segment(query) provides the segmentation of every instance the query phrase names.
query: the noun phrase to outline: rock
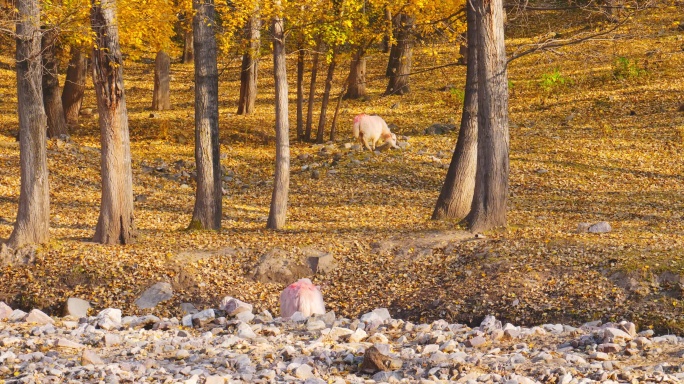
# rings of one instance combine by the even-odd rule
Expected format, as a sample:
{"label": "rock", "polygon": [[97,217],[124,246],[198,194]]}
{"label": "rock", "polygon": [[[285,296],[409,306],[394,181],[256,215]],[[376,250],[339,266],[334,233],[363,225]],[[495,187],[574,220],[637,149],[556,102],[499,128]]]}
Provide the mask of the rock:
{"label": "rock", "polygon": [[301,365],[295,369],[294,373],[297,378],[301,379],[305,379],[313,378],[314,376],[312,367],[306,364]]}
{"label": "rock", "polygon": [[28,315],[27,313],[19,309],[15,309],[10,314],[7,319],[7,321],[12,322],[16,322],[23,321]]}
{"label": "rock", "polygon": [[245,323],[250,323],[255,317],[255,315],[253,313],[249,312],[239,312],[234,318]]}
{"label": "rock", "polygon": [[139,308],[144,309],[154,308],[158,303],[171,299],[173,296],[173,290],[171,284],[167,282],[158,282],[146,289],[143,293],[135,302],[135,303]]}
{"label": "rock", "polygon": [[25,322],[29,323],[33,323],[41,325],[50,324],[54,324],[54,320],[47,315],[43,312],[37,309],[33,309],[24,320]]}
{"label": "rock", "polygon": [[426,134],[435,135],[439,135],[447,133],[455,129],[456,126],[453,124],[449,124],[435,123],[426,128],[424,132]]}
{"label": "rock", "polygon": [[400,372],[390,371],[380,371],[382,372],[378,372],[372,376],[372,379],[377,382],[391,382],[391,380],[394,380],[394,382],[399,382],[403,377]]}
{"label": "rock", "polygon": [[4,302],[0,301],[0,321],[4,321],[6,319],[11,315],[13,311],[11,307],[10,307]]}
{"label": "rock", "polygon": [[184,315],[190,314],[189,315],[197,314],[196,313],[200,311],[191,303],[189,303],[185,302],[180,304],[180,305],[181,310]]}
{"label": "rock", "polygon": [[215,314],[213,309],[207,309],[192,315],[192,322],[193,326],[197,327],[201,327],[214,320],[215,318]]}
{"label": "rock", "polygon": [[612,231],[612,229],[609,223],[604,221],[591,225],[587,230],[587,232],[592,233],[600,234],[603,233],[607,233]]}
{"label": "rock", "polygon": [[590,223],[585,222],[581,222],[580,224],[579,222],[577,229],[577,233],[587,233],[589,228],[593,225]]}
{"label": "rock", "polygon": [[253,339],[257,337],[256,333],[253,330],[248,324],[242,322],[238,325],[237,330],[237,336],[244,339]]}
{"label": "rock", "polygon": [[601,352],[610,353],[615,353],[621,351],[622,347],[617,344],[613,343],[605,343],[598,345],[597,349]]}
{"label": "rock", "polygon": [[487,343],[487,341],[484,337],[480,336],[476,336],[466,342],[466,345],[470,347],[475,347],[475,348],[483,346]]}
{"label": "rock", "polygon": [[601,361],[606,361],[610,358],[608,354],[603,352],[594,352],[589,355],[589,358],[594,360]]}
{"label": "rock", "polygon": [[294,258],[286,252],[277,248],[275,248],[261,256],[257,266],[252,275],[254,280],[264,283],[278,283],[287,285],[303,277],[307,276],[311,273],[311,269],[302,263],[298,258]]}
{"label": "rock", "polygon": [[105,346],[109,348],[110,347],[117,346],[121,344],[121,337],[119,334],[107,333],[104,337]]}
{"label": "rock", "polygon": [[88,364],[97,365],[102,365],[106,364],[104,362],[98,354],[91,350],[85,349],[87,350],[84,350],[81,356],[81,365],[90,365]]}
{"label": "rock", "polygon": [[253,306],[238,299],[228,296],[227,296],[222,299],[219,309],[225,311],[227,316],[233,317],[240,313],[245,312],[251,313],[253,309]]}
{"label": "rock", "polygon": [[323,274],[328,273],[332,271],[336,268],[336,263],[332,253],[322,251],[312,248],[306,248],[302,250],[307,260],[307,263],[314,274],[323,273]]}
{"label": "rock", "polygon": [[101,328],[107,330],[117,329],[121,327],[121,310],[113,308],[107,308],[98,313],[96,317],[96,324]]}
{"label": "rock", "polygon": [[367,337],[367,333],[362,329],[358,328],[350,335],[349,340],[350,343],[357,343],[361,341]]}
{"label": "rock", "polygon": [[604,328],[604,337],[603,339],[604,343],[617,343],[625,341],[629,341],[633,339],[631,335],[624,331],[616,328]]}
{"label": "rock", "polygon": [[213,375],[211,376],[206,377],[205,384],[225,384],[227,379],[222,376],[217,375]]}
{"label": "rock", "polygon": [[361,316],[360,320],[364,322],[369,323],[377,322],[382,323],[386,321],[391,319],[391,316],[389,312],[386,308],[378,308],[370,312],[369,312]]}
{"label": "rock", "polygon": [[386,371],[392,369],[398,365],[401,367],[402,363],[400,359],[391,358],[383,354],[374,346],[373,346],[366,349],[362,363],[360,367],[360,372],[373,373],[380,371]]}
{"label": "rock", "polygon": [[180,360],[187,359],[189,356],[190,358],[190,353],[188,350],[184,349],[179,349],[175,354],[175,358],[176,360]]}
{"label": "rock", "polygon": [[78,298],[74,297],[70,297],[66,302],[64,307],[63,314],[65,316],[73,316],[78,318],[87,317],[88,310],[92,307],[88,301]]}
{"label": "rock", "polygon": [[67,339],[61,338],[57,340],[56,345],[58,347],[64,348],[81,349],[85,348],[85,346],[84,345]]}

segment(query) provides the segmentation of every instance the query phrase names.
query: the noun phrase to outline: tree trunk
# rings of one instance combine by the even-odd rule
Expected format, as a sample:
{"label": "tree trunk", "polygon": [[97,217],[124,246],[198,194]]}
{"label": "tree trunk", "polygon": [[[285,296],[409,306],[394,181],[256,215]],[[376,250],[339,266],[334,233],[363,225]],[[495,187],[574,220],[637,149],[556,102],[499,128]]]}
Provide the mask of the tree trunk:
{"label": "tree trunk", "polygon": [[303,106],[304,92],[304,86],[303,82],[305,66],[305,52],[301,44],[299,47],[297,59],[297,137],[300,141],[304,136]]}
{"label": "tree trunk", "polygon": [[348,84],[347,85],[347,91],[344,96],[345,99],[358,99],[366,97],[366,59],[364,56],[365,51],[363,48],[359,48],[352,61]]}
{"label": "tree trunk", "polygon": [[[478,108],[477,75],[477,55],[469,55],[467,63],[467,70],[464,102],[460,127],[457,143],[444,183],[432,216],[433,220],[451,219],[456,220],[462,220],[467,216],[471,208],[474,190],[477,159],[477,128]],[[474,9],[466,2],[467,12],[467,38],[468,46],[473,52],[477,52],[477,25]]]}
{"label": "tree trunk", "polygon": [[67,69],[66,78],[61,97],[65,117],[68,125],[77,125],[85,88],[87,64],[87,55],[81,50],[72,45],[71,50],[71,58]]}
{"label": "tree trunk", "polygon": [[127,244],[133,242],[135,235],[130,144],[123,78],[122,58],[119,44],[118,27],[115,20],[116,10],[116,0],[92,0],[91,23],[94,34],[96,47],[93,51],[93,82],[97,98],[101,139],[101,161],[102,193],[100,213],[93,241],[105,244]]}
{"label": "tree trunk", "polygon": [[[392,28],[389,28],[388,33],[385,33],[382,40],[382,53],[386,53],[390,52],[390,39],[392,35]],[[388,24],[392,24],[392,20],[393,20],[391,11],[387,6],[385,9],[385,19]]]}
{"label": "tree trunk", "polygon": [[331,125],[330,137],[329,140],[334,142],[335,140],[336,142],[336,130],[341,102],[345,93],[346,93],[346,89],[343,89],[343,90],[338,97],[338,98]]}
{"label": "tree trunk", "polygon": [[317,143],[324,143],[324,130],[326,123],[327,109],[329,102],[334,72],[336,66],[338,47],[333,48],[332,58],[328,68],[325,85],[324,93],[321,106],[321,112],[319,118],[319,122],[316,139]]}
{"label": "tree trunk", "polygon": [[[273,20],[273,52],[276,107],[276,159],[274,185],[267,226],[270,229],[280,229],[285,225],[288,201],[289,185],[290,152],[289,143],[288,98],[288,88],[286,72],[286,55],[285,48],[284,23],[282,17],[276,16]],[[280,0],[276,0],[276,12],[280,7]]]}
{"label": "tree trunk", "polygon": [[16,4],[19,18],[16,28],[16,62],[18,109],[20,136],[20,191],[17,218],[8,242],[9,247],[16,250],[27,244],[48,242],[49,237],[49,193],[46,148],[46,139],[47,121],[42,100],[42,85],[41,40],[39,28],[40,22],[40,8],[38,0],[18,0]]}
{"label": "tree trunk", "polygon": [[509,158],[508,101],[506,58],[504,39],[502,0],[473,0],[478,20],[478,46],[477,51],[478,59],[478,150],[475,189],[471,211],[467,218],[468,227],[472,232],[482,231],[506,225],[506,209],[508,193]]}
{"label": "tree trunk", "polygon": [[42,59],[43,71],[42,76],[43,102],[47,120],[48,127],[47,134],[49,138],[55,138],[68,133],[68,129],[61,98],[58,75],[59,71],[58,61],[56,57],[58,48],[57,45],[58,30],[54,28],[43,31],[41,45],[42,43]]}
{"label": "tree trunk", "polygon": [[196,12],[193,22],[195,62],[195,157],[197,167],[197,186],[196,197],[192,220],[188,229],[208,229],[217,230],[221,228],[222,210],[222,195],[220,175],[220,156],[218,122],[218,85],[217,48],[215,36],[215,10],[213,0],[193,0],[193,8]]}
{"label": "tree trunk", "polygon": [[194,58],[194,45],[193,38],[194,38],[192,30],[186,30],[184,34],[184,44],[183,55],[182,60],[183,64],[188,64],[193,62]]}
{"label": "tree trunk", "polygon": [[319,57],[319,53],[322,47],[321,41],[319,40],[314,53],[312,61],[311,79],[310,84],[308,102],[306,123],[305,130],[305,137],[304,137],[306,141],[311,141],[311,135],[313,120],[313,106],[315,95],[316,81],[318,66]]}
{"label": "tree trunk", "polygon": [[413,34],[412,30],[414,22],[414,18],[404,14],[398,15],[397,36],[397,44],[393,45],[390,55],[390,62],[388,63],[387,74],[389,81],[384,95],[391,95],[395,94],[402,95],[410,92],[409,81],[409,75],[411,71],[412,62]]}
{"label": "tree trunk", "polygon": [[246,27],[247,32],[247,36],[249,40],[249,49],[243,55],[241,74],[241,81],[239,103],[237,114],[249,115],[254,113],[257,90],[258,59],[260,48],[260,34],[261,22],[257,11],[249,20]]}
{"label": "tree trunk", "polygon": [[155,62],[154,85],[152,104],[152,110],[167,110],[171,108],[170,103],[170,57],[163,51],[159,51],[156,56]]}

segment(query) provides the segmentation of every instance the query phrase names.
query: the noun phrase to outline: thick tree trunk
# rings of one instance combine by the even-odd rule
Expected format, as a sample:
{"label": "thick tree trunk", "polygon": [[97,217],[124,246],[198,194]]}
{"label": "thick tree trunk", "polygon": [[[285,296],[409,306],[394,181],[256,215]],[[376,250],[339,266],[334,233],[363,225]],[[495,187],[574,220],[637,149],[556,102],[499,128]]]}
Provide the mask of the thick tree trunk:
{"label": "thick tree trunk", "polygon": [[332,58],[328,68],[325,85],[324,93],[321,106],[321,112],[319,117],[319,121],[316,139],[316,143],[324,143],[324,131],[326,123],[327,115],[327,109],[329,102],[334,72],[336,66],[338,49],[339,48],[335,47],[333,49]]}
{"label": "thick tree trunk", "polygon": [[[288,201],[289,185],[290,151],[289,144],[288,99],[288,88],[286,72],[286,62],[285,41],[283,19],[279,17],[274,17],[272,26],[273,40],[274,76],[275,84],[276,112],[276,158],[274,186],[267,225],[268,229],[280,229],[285,225]],[[280,5],[280,0],[276,0],[276,10]]]}
{"label": "thick tree trunk", "polygon": [[43,71],[42,76],[43,102],[47,120],[48,127],[47,134],[49,138],[55,138],[68,133],[68,129],[63,108],[58,76],[59,70],[58,61],[56,57],[58,48],[57,45],[58,30],[53,28],[43,32],[41,44],[42,44],[42,55]]}
{"label": "thick tree trunk", "polygon": [[196,12],[193,22],[195,62],[195,156],[197,167],[197,186],[196,197],[192,220],[188,229],[208,229],[217,230],[221,228],[222,210],[222,195],[220,175],[220,156],[218,122],[218,85],[217,48],[215,36],[215,10],[213,0],[193,0],[193,8]]}
{"label": "thick tree trunk", "polygon": [[255,13],[249,20],[246,27],[247,36],[249,40],[249,49],[243,55],[241,71],[241,81],[239,103],[237,114],[249,115],[254,113],[257,90],[258,61],[260,46],[260,34],[261,22],[259,17],[259,13]]}
{"label": "thick tree trunk", "polygon": [[412,31],[414,22],[414,18],[404,14],[397,15],[398,20],[397,27],[397,44],[393,45],[390,54],[390,59],[386,74],[389,78],[388,84],[384,95],[390,95],[397,94],[402,95],[410,92],[409,81],[409,76],[412,64],[413,44],[414,37]]}
{"label": "thick tree trunk", "polygon": [[194,53],[193,30],[186,30],[184,34],[184,44],[183,55],[182,60],[183,64],[188,64],[193,62],[194,58]]}
{"label": "thick tree trunk", "polygon": [[313,55],[312,63],[311,78],[309,90],[306,124],[305,125],[305,135],[304,137],[305,141],[311,141],[311,135],[313,120],[313,107],[315,95],[316,83],[317,71],[318,69],[319,53],[322,47],[322,44],[319,39],[319,42]]}
{"label": "thick tree trunk", "polygon": [[297,129],[297,137],[300,141],[304,136],[303,102],[304,98],[304,84],[303,77],[304,79],[305,61],[305,52],[302,45],[299,46],[297,61]]}
{"label": "thick tree trunk", "polygon": [[93,82],[97,98],[101,136],[101,157],[102,194],[100,212],[93,241],[105,244],[127,244],[133,242],[136,233],[134,222],[131,159],[128,122],[123,79],[123,63],[119,44],[118,27],[115,21],[116,9],[116,0],[92,0],[91,25],[94,32],[96,47],[93,51]]}
{"label": "thick tree trunk", "polygon": [[508,194],[509,156],[508,107],[508,89],[503,22],[503,7],[502,0],[473,0],[478,20],[478,46],[477,51],[478,59],[478,150],[475,189],[471,211],[466,220],[469,228],[473,232],[482,231],[506,225],[506,209]]}
{"label": "thick tree trunk", "polygon": [[87,64],[87,55],[81,50],[72,45],[71,50],[71,58],[67,69],[66,78],[61,97],[64,114],[68,125],[77,125],[85,88]]}
{"label": "thick tree trunk", "polygon": [[364,57],[365,51],[363,48],[359,48],[354,57],[351,64],[349,79],[347,87],[347,91],[344,96],[345,99],[358,99],[366,97],[366,58]]}
{"label": "thick tree trunk", "polygon": [[46,148],[46,137],[47,123],[42,98],[41,38],[39,29],[40,21],[40,8],[38,0],[18,0],[16,4],[20,18],[16,28],[16,64],[19,126],[20,132],[20,191],[17,218],[8,243],[9,248],[16,249],[31,243],[46,243],[49,238],[49,193]]}
{"label": "thick tree trunk", "polygon": [[170,101],[170,57],[163,51],[159,51],[156,56],[155,62],[154,85],[152,104],[152,110],[167,110],[171,108]]}
{"label": "thick tree trunk", "polygon": [[[432,216],[433,220],[449,219],[456,220],[462,220],[467,216],[471,208],[474,190],[477,159],[477,128],[478,108],[477,77],[477,55],[470,55],[467,64],[466,85],[464,101],[460,127],[457,143],[444,183]],[[477,25],[474,9],[466,2],[467,12],[467,38],[468,46],[473,52],[477,51]]]}

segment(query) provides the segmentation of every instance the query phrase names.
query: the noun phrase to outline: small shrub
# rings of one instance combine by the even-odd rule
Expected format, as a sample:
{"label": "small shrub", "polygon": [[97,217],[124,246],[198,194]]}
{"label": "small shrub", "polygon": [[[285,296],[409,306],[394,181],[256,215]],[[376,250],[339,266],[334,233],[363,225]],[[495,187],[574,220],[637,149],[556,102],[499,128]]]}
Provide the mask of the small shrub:
{"label": "small shrub", "polygon": [[566,78],[560,71],[557,67],[552,73],[546,73],[542,74],[541,79],[539,83],[542,89],[548,92],[554,91],[571,83],[570,79]]}
{"label": "small shrub", "polygon": [[631,60],[627,57],[620,56],[616,60],[613,66],[613,75],[616,79],[621,80],[638,77],[644,74],[645,70],[639,67],[636,60]]}

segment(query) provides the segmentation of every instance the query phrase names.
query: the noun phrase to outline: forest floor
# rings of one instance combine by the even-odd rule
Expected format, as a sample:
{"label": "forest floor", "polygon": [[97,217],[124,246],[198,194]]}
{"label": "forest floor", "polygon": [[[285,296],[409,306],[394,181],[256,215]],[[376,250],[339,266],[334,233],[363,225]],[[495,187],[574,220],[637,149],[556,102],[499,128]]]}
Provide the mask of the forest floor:
{"label": "forest floor", "polygon": [[[141,313],[132,302],[154,281],[171,281],[176,295],[153,310],[158,315],[179,315],[181,302],[214,307],[227,294],[278,314],[278,296],[284,285],[256,283],[249,277],[260,256],[275,247],[297,255],[307,246],[333,253],[338,265],[336,271],[312,277],[321,286],[329,309],[340,315],[353,316],[386,306],[394,317],[420,321],[437,319],[478,324],[485,314],[524,325],[557,322],[576,324],[595,319],[634,321],[640,327],[684,333],[682,286],[684,273],[684,113],[677,111],[684,98],[684,34],[670,17],[679,10],[672,6],[642,12],[616,31],[597,40],[521,57],[510,63],[510,193],[507,228],[486,233],[483,239],[457,242],[430,255],[400,255],[372,251],[371,243],[395,236],[408,237],[457,228],[459,223],[431,221],[430,217],[449,163],[458,132],[430,136],[423,132],[430,124],[460,121],[465,66],[451,66],[411,76],[411,94],[383,98],[385,54],[373,53],[368,58],[369,101],[343,101],[336,152],[342,155],[336,163],[319,146],[292,140],[292,169],[287,226],[283,231],[265,230],[274,170],[274,106],[270,56],[266,53],[261,60],[257,112],[251,116],[236,116],[240,61],[235,58],[220,61],[220,125],[222,164],[231,176],[223,202],[223,229],[219,232],[187,231],[194,202],[194,185],[189,176],[194,158],[192,65],[172,64],[172,111],[150,113],[154,65],[127,61],[124,71],[132,149],[137,243],[124,246],[104,246],[90,242],[99,213],[100,188],[97,116],[81,117],[81,125],[71,131],[72,144],[50,141],[48,154],[51,194],[51,242],[40,248],[34,266],[0,268],[0,298],[15,308],[38,307],[54,314],[70,295],[90,300],[96,308],[117,307],[128,313]],[[10,49],[0,55],[0,239],[8,239],[16,216],[19,191],[19,152],[14,137],[17,131],[16,88]],[[563,37],[585,28],[601,28],[599,16],[540,13],[509,15],[507,46],[510,54],[544,38],[553,27]],[[352,116],[362,112],[379,114],[397,127],[395,132],[408,138],[409,147],[376,155],[345,149],[344,143],[351,143]],[[416,71],[455,60],[457,48],[451,44],[417,46],[414,58]],[[577,233],[578,223],[608,221],[614,230],[605,234]],[[214,254],[210,257],[178,261],[180,252],[202,250]],[[290,75],[290,126],[295,127],[295,86]],[[347,68],[345,61],[336,77],[332,93],[337,96]],[[83,107],[96,109],[90,80]],[[294,74],[295,55],[289,55],[290,74]],[[319,169],[320,178],[311,177],[313,168]]]}

